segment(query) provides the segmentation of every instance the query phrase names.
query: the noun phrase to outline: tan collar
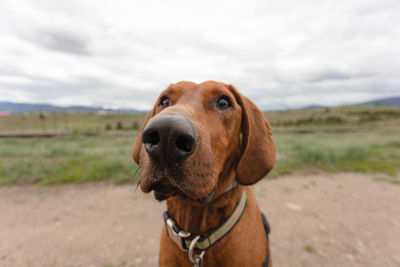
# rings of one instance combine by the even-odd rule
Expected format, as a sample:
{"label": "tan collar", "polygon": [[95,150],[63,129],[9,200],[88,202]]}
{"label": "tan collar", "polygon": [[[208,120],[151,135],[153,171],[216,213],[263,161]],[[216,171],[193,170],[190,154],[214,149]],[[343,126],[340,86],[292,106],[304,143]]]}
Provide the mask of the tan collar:
{"label": "tan collar", "polygon": [[184,251],[196,249],[202,251],[204,251],[215,244],[231,231],[241,217],[246,205],[246,193],[243,189],[243,193],[234,210],[229,217],[224,220],[219,226],[205,233],[197,235],[182,230],[170,216],[167,212],[164,212],[164,219],[168,236],[175,242],[180,249]]}

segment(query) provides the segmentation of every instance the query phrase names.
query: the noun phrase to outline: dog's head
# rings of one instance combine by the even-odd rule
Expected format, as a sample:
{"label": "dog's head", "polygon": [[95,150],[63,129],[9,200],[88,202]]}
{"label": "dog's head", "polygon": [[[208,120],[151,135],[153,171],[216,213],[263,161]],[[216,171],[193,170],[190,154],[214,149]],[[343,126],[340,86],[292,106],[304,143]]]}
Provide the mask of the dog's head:
{"label": "dog's head", "polygon": [[133,149],[133,159],[139,164],[141,180],[140,185],[143,192],[149,192],[153,190],[156,199],[163,200],[173,195],[203,202],[208,202],[225,188],[235,177],[240,184],[247,185],[254,184],[266,175],[272,168],[275,162],[275,147],[270,127],[260,110],[249,100],[238,92],[233,86],[213,81],[207,81],[199,84],[188,82],[180,82],[171,85],[161,93],[153,108],[147,115]]}

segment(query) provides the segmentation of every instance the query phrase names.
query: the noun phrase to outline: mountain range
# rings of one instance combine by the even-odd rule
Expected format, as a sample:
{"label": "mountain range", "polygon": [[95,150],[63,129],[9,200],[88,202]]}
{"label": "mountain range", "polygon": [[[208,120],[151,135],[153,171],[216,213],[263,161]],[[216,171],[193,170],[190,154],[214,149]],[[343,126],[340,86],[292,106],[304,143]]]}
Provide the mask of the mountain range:
{"label": "mountain range", "polygon": [[362,103],[359,105],[378,105],[395,106],[400,106],[400,97],[390,97],[392,98],[387,98],[374,100]]}
{"label": "mountain range", "polygon": [[125,113],[129,114],[138,113],[144,113],[143,111],[132,109],[109,109],[100,107],[78,106],[70,106],[66,107],[58,106],[47,104],[20,103],[6,102],[0,102],[0,111],[5,111],[11,114],[18,114],[28,112],[55,112],[78,113],[89,113],[110,114]]}
{"label": "mountain range", "polygon": [[[18,114],[28,112],[55,112],[78,113],[91,113],[108,114],[125,113],[129,114],[140,113],[146,112],[134,109],[110,109],[99,107],[77,106],[72,106],[64,107],[47,104],[20,103],[6,102],[0,102],[0,112],[7,112],[11,114]],[[355,105],[396,106],[400,106],[400,97],[393,97],[389,98],[379,99],[361,103]],[[309,105],[311,106],[306,106],[300,109],[309,109],[324,108],[324,106],[318,105]],[[282,108],[277,108],[277,110],[282,110]]]}
{"label": "mountain range", "polygon": [[[400,106],[400,97],[389,97],[391,98],[378,99],[365,102],[358,103],[346,106]],[[315,104],[316,105],[311,105],[305,106],[298,109],[315,109],[324,108],[328,107],[326,106]]]}

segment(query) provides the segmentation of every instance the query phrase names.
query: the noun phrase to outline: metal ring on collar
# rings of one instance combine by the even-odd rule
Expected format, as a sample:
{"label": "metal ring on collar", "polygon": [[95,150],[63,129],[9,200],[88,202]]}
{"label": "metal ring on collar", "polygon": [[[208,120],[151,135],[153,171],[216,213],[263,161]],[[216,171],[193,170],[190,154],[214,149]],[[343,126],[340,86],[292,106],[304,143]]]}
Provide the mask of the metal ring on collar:
{"label": "metal ring on collar", "polygon": [[[195,259],[196,255],[194,258],[193,255],[193,251],[197,242],[200,238],[199,234],[198,236],[195,237],[192,241],[189,248],[189,257],[190,261],[193,261],[191,262],[196,263]],[[202,260],[203,257],[205,253],[205,251],[202,251],[198,256]]]}

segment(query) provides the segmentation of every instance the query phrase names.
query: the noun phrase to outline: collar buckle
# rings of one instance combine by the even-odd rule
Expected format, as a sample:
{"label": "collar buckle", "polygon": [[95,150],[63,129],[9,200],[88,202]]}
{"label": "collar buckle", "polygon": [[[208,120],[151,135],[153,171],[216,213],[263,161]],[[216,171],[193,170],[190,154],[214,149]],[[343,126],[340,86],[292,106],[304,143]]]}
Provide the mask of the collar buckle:
{"label": "collar buckle", "polygon": [[186,245],[185,239],[191,236],[191,233],[180,230],[176,223],[171,219],[173,218],[167,218],[165,222],[166,222],[166,227],[168,236],[176,243],[181,250],[185,251],[189,250],[188,249]]}

